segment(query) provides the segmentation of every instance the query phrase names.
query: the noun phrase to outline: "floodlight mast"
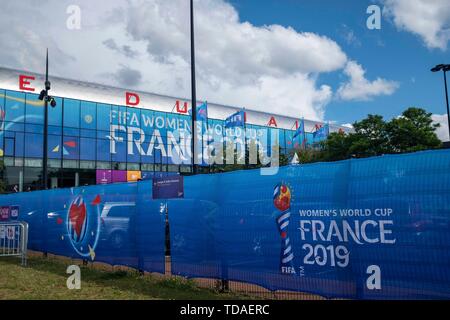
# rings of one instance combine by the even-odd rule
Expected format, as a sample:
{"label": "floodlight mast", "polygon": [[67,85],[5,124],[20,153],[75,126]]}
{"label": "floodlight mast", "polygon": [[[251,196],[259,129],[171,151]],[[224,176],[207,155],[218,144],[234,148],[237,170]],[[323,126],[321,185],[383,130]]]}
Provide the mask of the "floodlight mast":
{"label": "floodlight mast", "polygon": [[445,94],[446,98],[447,116],[448,124],[449,136],[449,140],[450,138],[450,114],[449,101],[448,92],[447,81],[446,72],[449,71],[450,71],[450,64],[441,64],[437,65],[431,69],[432,72],[436,72],[443,71],[444,79]]}

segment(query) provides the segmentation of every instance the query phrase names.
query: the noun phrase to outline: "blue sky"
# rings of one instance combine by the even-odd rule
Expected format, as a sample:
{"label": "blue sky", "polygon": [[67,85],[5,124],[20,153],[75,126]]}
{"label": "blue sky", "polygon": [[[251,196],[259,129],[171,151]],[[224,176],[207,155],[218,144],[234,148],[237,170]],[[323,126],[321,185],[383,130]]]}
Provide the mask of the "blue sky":
{"label": "blue sky", "polygon": [[[305,1],[287,0],[283,1],[269,0],[261,1],[253,0],[230,1],[239,12],[241,19],[258,26],[273,24],[278,24],[291,27],[298,31],[307,31],[327,36],[337,42],[351,59],[357,60],[367,71],[366,78],[373,79],[379,76],[399,82],[400,86],[392,95],[376,97],[371,101],[331,101],[325,111],[325,120],[334,120],[342,123],[358,121],[370,113],[380,114],[389,119],[399,115],[406,107],[415,106],[424,108],[430,112],[438,114],[446,114],[443,81],[442,74],[434,74],[430,72],[430,68],[439,63],[450,63],[450,52],[439,49],[426,47],[420,37],[409,32],[398,29],[390,19],[382,18],[381,30],[369,30],[366,26],[366,21],[369,15],[365,13],[368,5],[379,3],[375,1],[353,0],[339,1],[325,0]],[[321,74],[318,82],[331,84],[336,87],[344,80],[339,73]],[[353,42],[347,40],[346,36],[352,31],[354,35]]]}

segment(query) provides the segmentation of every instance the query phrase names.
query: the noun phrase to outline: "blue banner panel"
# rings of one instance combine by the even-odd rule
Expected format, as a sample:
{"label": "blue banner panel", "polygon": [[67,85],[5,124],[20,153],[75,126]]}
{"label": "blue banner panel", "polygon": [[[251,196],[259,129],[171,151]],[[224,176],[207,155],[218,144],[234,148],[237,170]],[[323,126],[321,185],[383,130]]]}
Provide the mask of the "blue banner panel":
{"label": "blue banner panel", "polygon": [[160,203],[152,200],[152,181],[143,181],[137,183],[136,209],[137,216],[135,229],[137,241],[137,249],[139,260],[139,270],[152,270],[156,272],[164,273],[165,269],[165,214],[161,207]]}
{"label": "blue banner panel", "polygon": [[172,273],[189,277],[212,277],[253,283],[272,290],[289,290],[313,293],[328,297],[363,299],[397,299],[450,298],[450,150],[439,150],[412,154],[387,156],[358,160],[284,167],[274,176],[262,176],[258,170],[190,177],[186,179],[185,198],[168,202],[172,250]]}
{"label": "blue banner panel", "polygon": [[[65,189],[55,189],[43,191],[13,194],[0,197],[0,207],[5,205],[19,213],[18,220],[29,222],[29,249],[93,261],[99,261],[111,264],[128,266],[146,271],[164,273],[164,220],[161,216],[158,209],[152,210],[147,205],[151,199],[149,194],[143,196],[139,195],[137,183],[123,183],[125,184],[103,185]],[[151,193],[151,182],[139,186]]]}

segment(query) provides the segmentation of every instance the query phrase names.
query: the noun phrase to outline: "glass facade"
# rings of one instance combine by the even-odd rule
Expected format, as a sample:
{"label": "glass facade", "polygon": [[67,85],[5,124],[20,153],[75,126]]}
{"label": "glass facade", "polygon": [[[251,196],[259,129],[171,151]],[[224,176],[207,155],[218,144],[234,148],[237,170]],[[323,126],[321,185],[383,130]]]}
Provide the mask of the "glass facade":
{"label": "glass facade", "polygon": [[[173,113],[168,113],[145,109],[55,97],[56,107],[48,107],[48,149],[49,185],[56,187],[67,187],[96,183],[96,170],[129,170],[147,172],[190,172],[190,130],[190,116]],[[34,94],[0,89],[0,159],[4,162],[3,177],[9,191],[23,191],[40,189],[43,185],[42,178],[44,103]],[[278,133],[278,143],[282,153],[288,154],[290,149],[302,144],[303,134],[292,140],[295,130],[271,128],[249,124],[244,128],[224,129],[224,120],[208,119],[207,123],[203,123],[203,155],[211,142],[224,142],[228,137],[248,141],[256,141],[260,148],[270,150],[272,131]],[[312,133],[305,133],[306,144],[314,143]],[[204,158],[202,165],[207,171],[208,166]]]}

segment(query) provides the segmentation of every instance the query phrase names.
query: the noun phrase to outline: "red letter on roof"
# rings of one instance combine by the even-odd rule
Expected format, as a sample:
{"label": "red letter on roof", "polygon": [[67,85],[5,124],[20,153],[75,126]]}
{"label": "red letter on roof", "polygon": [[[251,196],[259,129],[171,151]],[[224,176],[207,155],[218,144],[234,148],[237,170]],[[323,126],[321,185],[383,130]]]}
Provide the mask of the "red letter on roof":
{"label": "red letter on roof", "polygon": [[[138,94],[129,92],[126,92],[126,105],[129,106],[137,106],[140,102],[140,98]],[[133,98],[135,99],[132,99]]]}
{"label": "red letter on roof", "polygon": [[28,87],[26,87],[32,83],[28,80],[35,80],[35,77],[31,76],[21,75],[19,75],[19,89],[21,90],[34,92],[36,88]]}
{"label": "red letter on roof", "polygon": [[272,126],[272,125],[276,127],[277,127],[277,123],[275,118],[276,117],[272,116],[269,121],[268,126]]}
{"label": "red letter on roof", "polygon": [[184,102],[182,107],[181,108],[181,104],[179,100],[177,100],[176,103],[176,110],[178,113],[182,113],[184,114],[188,113],[188,103],[186,102]]}

